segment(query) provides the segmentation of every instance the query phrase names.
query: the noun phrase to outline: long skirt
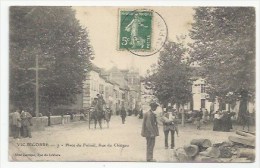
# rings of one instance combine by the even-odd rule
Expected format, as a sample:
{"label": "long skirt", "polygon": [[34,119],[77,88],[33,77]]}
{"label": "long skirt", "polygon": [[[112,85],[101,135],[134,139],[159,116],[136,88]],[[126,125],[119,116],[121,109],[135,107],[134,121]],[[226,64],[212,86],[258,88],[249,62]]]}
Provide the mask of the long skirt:
{"label": "long skirt", "polygon": [[221,129],[221,121],[222,120],[218,119],[215,118],[213,122],[213,131],[221,131],[222,127]]}

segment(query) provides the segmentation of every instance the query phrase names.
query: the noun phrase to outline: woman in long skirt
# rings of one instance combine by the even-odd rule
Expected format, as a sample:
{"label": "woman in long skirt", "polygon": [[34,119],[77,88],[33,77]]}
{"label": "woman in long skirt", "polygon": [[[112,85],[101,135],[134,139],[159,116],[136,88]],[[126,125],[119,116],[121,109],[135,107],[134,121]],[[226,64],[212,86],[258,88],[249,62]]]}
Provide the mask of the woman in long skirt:
{"label": "woman in long skirt", "polygon": [[219,112],[220,111],[216,111],[215,116],[214,114],[213,127],[213,131],[220,131],[221,129],[221,116]]}

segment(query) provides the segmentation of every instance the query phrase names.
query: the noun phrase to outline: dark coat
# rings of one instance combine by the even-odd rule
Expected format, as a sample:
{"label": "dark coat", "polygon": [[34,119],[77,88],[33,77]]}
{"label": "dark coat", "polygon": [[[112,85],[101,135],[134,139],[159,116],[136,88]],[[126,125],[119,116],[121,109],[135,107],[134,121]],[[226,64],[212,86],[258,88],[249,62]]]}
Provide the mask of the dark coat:
{"label": "dark coat", "polygon": [[21,125],[24,126],[31,126],[32,125],[31,118],[32,120],[32,115],[28,112],[22,112],[21,115]]}
{"label": "dark coat", "polygon": [[125,118],[126,116],[126,111],[123,107],[121,110],[121,114],[120,114],[122,118]]}
{"label": "dark coat", "polygon": [[144,137],[152,137],[159,136],[159,132],[157,122],[156,114],[154,114],[151,110],[144,114],[144,115],[142,127],[142,130],[141,135]]}

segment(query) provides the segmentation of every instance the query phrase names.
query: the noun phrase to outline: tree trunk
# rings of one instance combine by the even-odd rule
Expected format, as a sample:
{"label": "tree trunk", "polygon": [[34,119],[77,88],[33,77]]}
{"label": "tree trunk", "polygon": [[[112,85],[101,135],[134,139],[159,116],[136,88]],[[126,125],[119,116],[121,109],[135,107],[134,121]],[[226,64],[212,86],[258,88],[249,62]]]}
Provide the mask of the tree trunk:
{"label": "tree trunk", "polygon": [[193,97],[191,97],[190,106],[190,110],[194,111],[193,110],[194,106]]}
{"label": "tree trunk", "polygon": [[255,136],[255,132],[251,132],[242,130],[241,132],[247,133]]}
{"label": "tree trunk", "polygon": [[248,159],[244,157],[242,158],[234,158],[230,159],[230,161],[228,162],[235,163],[249,163],[253,161],[248,160]]}
{"label": "tree trunk", "polygon": [[255,147],[255,137],[238,136],[229,136],[228,139],[233,142],[235,142],[241,144],[250,146]]}
{"label": "tree trunk", "polygon": [[238,131],[237,129],[236,134],[241,135],[239,136],[230,136],[229,139],[234,142],[250,146],[253,146],[254,148],[255,144],[255,138],[256,138],[254,134],[253,136],[253,134],[242,131]]}
{"label": "tree trunk", "polygon": [[238,158],[244,157],[252,161],[255,160],[255,149],[241,148],[239,148],[238,153]]}
{"label": "tree trunk", "polygon": [[233,154],[232,155],[231,148],[232,147],[225,146],[221,146],[218,148],[220,151],[220,158],[231,158]]}
{"label": "tree trunk", "polygon": [[219,110],[222,111],[223,109],[223,102],[221,98],[218,99],[219,105]]}
{"label": "tree trunk", "polygon": [[219,158],[220,154],[220,150],[216,147],[210,147],[208,148],[204,151],[199,153],[200,155],[214,158]]}
{"label": "tree trunk", "polygon": [[217,158],[215,158],[199,155],[197,155],[194,160],[194,161],[199,162],[213,163],[214,161],[214,163],[219,162],[220,162],[222,161]]}
{"label": "tree trunk", "polygon": [[178,115],[179,113],[180,106],[177,102],[176,104],[176,108]]}
{"label": "tree trunk", "polygon": [[180,162],[188,162],[192,160],[192,158],[186,154],[185,150],[183,149],[185,148],[180,147],[182,148],[177,148],[175,151],[174,149],[175,155]]}
{"label": "tree trunk", "polygon": [[185,126],[185,114],[184,110],[183,105],[180,105],[181,112],[182,116],[181,125],[184,126]]}
{"label": "tree trunk", "polygon": [[185,151],[188,156],[192,157],[196,155],[197,155],[197,154],[199,151],[199,147],[196,145],[186,145],[183,147]]}
{"label": "tree trunk", "polygon": [[210,140],[208,139],[195,139],[191,140],[190,144],[192,145],[196,145],[200,147],[201,148],[207,148],[212,146],[212,144]]}
{"label": "tree trunk", "polygon": [[240,94],[241,94],[241,98],[239,106],[238,118],[238,122],[241,122],[239,123],[245,124],[245,123],[247,120],[247,109],[248,95],[248,91],[244,90],[242,90]]}
{"label": "tree trunk", "polygon": [[250,133],[244,132],[246,131],[241,131],[237,130],[236,133],[236,134],[247,137],[254,137],[255,139],[255,135],[254,135]]}

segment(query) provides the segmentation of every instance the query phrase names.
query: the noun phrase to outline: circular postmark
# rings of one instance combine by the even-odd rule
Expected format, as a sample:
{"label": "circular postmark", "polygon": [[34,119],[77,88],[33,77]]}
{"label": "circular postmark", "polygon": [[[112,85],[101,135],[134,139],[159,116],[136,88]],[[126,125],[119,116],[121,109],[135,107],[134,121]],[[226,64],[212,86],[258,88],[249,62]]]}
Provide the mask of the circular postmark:
{"label": "circular postmark", "polygon": [[147,56],[151,56],[159,52],[163,47],[167,40],[168,34],[168,30],[167,25],[165,21],[161,15],[157,12],[153,10],[149,9],[137,9],[132,11],[122,10],[120,12],[120,24],[119,49],[128,51],[137,56],[145,57]]}

